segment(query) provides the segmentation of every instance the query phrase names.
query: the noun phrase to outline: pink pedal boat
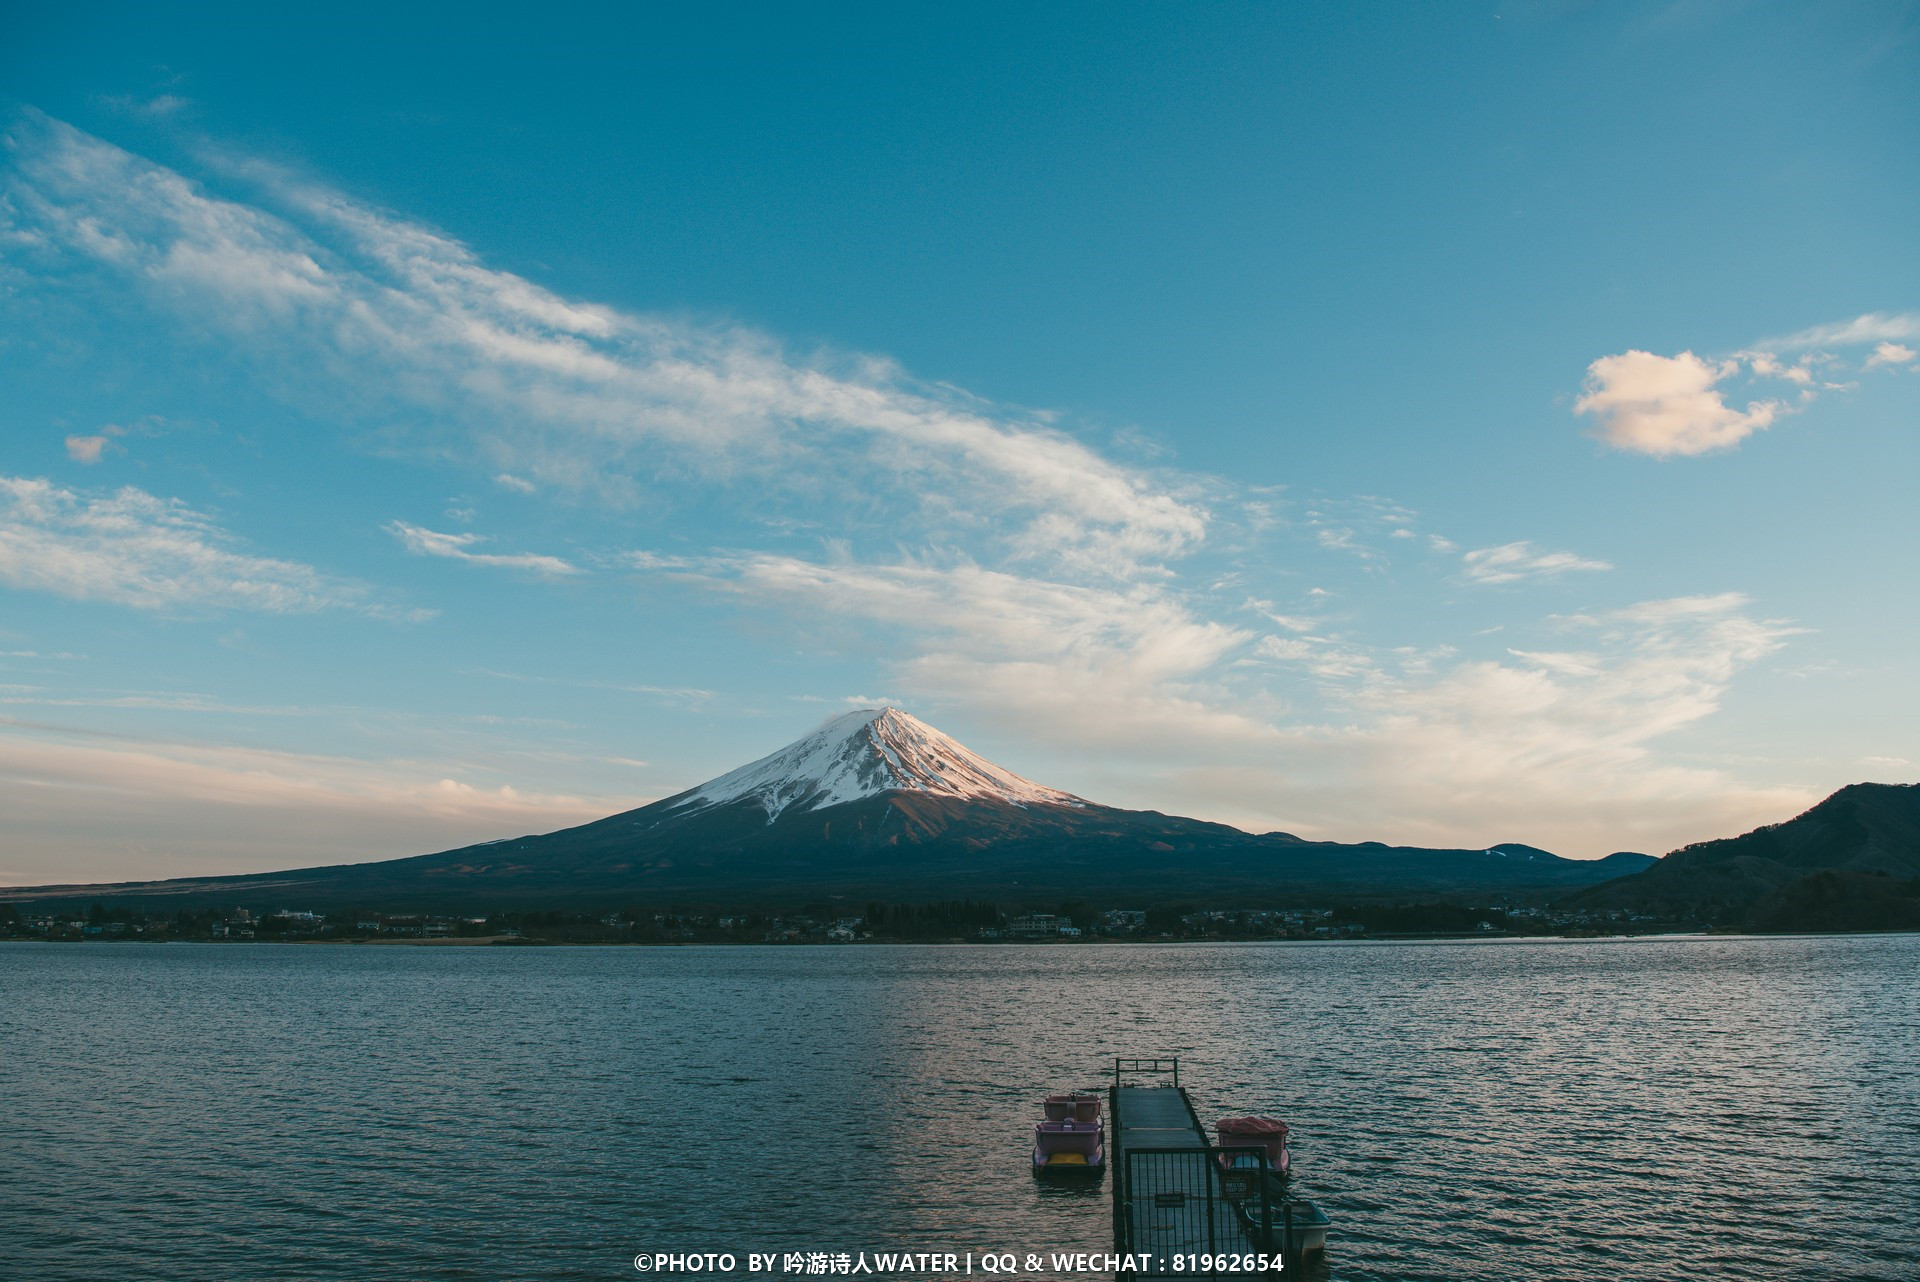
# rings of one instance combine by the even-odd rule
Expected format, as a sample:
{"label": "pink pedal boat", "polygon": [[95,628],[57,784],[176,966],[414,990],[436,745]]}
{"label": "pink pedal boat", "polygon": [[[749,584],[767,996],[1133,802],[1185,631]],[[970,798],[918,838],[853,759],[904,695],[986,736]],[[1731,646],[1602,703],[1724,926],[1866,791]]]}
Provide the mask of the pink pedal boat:
{"label": "pink pedal boat", "polygon": [[1287,1146],[1289,1128],[1285,1122],[1275,1118],[1260,1117],[1222,1118],[1215,1127],[1221,1148],[1260,1149],[1260,1153],[1238,1152],[1220,1155],[1222,1166],[1253,1165],[1279,1175],[1287,1175],[1290,1164],[1290,1153]]}
{"label": "pink pedal boat", "polygon": [[1035,1125],[1035,1138],[1032,1160],[1034,1174],[1044,1176],[1084,1176],[1102,1174],[1105,1165],[1104,1130],[1101,1120],[1099,1096],[1090,1092],[1048,1096],[1043,1103],[1045,1119]]}

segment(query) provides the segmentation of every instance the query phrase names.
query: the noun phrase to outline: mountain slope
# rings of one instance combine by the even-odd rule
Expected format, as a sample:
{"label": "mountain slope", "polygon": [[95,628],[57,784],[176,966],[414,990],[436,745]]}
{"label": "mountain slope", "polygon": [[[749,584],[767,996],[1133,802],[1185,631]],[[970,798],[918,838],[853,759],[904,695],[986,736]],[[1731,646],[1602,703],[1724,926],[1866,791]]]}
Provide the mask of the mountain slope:
{"label": "mountain slope", "polygon": [[262,897],[297,905],[520,906],[620,902],[791,902],[834,895],[904,899],[1150,896],[1420,894],[1570,888],[1634,870],[1645,857],[1622,855],[1598,862],[1571,861],[1525,845],[1455,850],[1307,842],[1283,833],[1256,835],[1218,823],[1098,805],[1008,772],[905,713],[888,708],[844,715],[775,753],[673,797],[574,828],[402,859],[254,876],[66,889],[81,893],[225,902]]}
{"label": "mountain slope", "polygon": [[1838,921],[1850,914],[1844,903],[1904,894],[1898,884],[1920,877],[1920,785],[1858,784],[1846,786],[1799,816],[1734,837],[1700,843],[1674,851],[1646,871],[1573,895],[1568,902],[1580,906],[1635,909],[1669,916],[1793,929],[1799,901],[1822,903],[1821,920]]}

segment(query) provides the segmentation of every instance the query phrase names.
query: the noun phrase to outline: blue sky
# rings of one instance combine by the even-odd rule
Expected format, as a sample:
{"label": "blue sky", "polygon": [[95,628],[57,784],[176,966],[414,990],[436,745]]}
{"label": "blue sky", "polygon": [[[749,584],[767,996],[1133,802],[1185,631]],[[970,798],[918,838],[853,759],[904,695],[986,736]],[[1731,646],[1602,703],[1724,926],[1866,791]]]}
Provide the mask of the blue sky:
{"label": "blue sky", "polygon": [[1920,686],[1913,669],[1920,265],[1912,249],[1920,10],[1910,4],[1211,6],[722,6],[586,9],[148,7],[7,13],[0,63],[0,882],[211,873],[402,855],[585,820],[677,791],[776,747],[846,707],[893,701],[1017,772],[1098,800],[1334,838],[1656,851],[1781,818],[1847,781],[1920,777]]}

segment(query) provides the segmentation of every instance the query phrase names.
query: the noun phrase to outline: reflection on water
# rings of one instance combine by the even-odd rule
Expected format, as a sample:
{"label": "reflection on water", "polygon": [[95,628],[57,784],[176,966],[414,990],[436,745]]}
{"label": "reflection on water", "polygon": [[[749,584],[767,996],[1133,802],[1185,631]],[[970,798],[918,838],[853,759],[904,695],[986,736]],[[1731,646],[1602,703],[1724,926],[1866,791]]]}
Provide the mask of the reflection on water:
{"label": "reflection on water", "polygon": [[1912,1181],[1920,1161],[1920,937],[1252,946],[674,949],[432,949],[264,946],[0,946],[0,1272],[25,1278],[628,1278],[636,1251],[1110,1250],[1107,1191],[1034,1182],[1026,1151],[1042,1093],[1096,1084],[1113,1054],[1179,1053],[1203,1117],[1275,1111],[1295,1123],[1297,1169],[1337,1223],[1323,1277],[1341,1279],[1901,1278],[1920,1272]]}

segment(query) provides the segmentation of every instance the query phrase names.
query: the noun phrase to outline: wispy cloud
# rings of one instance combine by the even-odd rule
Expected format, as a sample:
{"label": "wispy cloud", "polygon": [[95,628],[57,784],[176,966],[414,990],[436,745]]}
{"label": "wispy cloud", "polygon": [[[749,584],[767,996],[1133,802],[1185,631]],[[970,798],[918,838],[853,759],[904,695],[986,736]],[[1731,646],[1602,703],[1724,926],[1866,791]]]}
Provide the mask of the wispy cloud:
{"label": "wispy cloud", "polygon": [[[142,739],[27,726],[0,718],[0,809],[9,819],[0,835],[0,865],[14,885],[98,880],[101,848],[139,852],[141,875],[159,877],[200,873],[261,871],[264,850],[270,867],[295,867],[401,856],[497,838],[504,833],[549,830],[625,808],[632,800],[525,791],[450,763],[419,760],[368,760],[225,745]],[[90,824],[78,831],[71,820],[76,807],[85,807]]]}
{"label": "wispy cloud", "polygon": [[[1812,799],[1804,790],[1750,787],[1721,771],[1669,764],[1655,754],[1660,740],[1715,713],[1735,674],[1777,652],[1797,629],[1786,623],[1752,617],[1749,601],[1738,593],[1648,601],[1622,609],[1561,619],[1556,630],[1577,646],[1409,668],[1391,655],[1346,655],[1346,671],[1324,666],[1320,674],[1336,715],[1322,724],[1290,727],[1286,768],[1188,777],[1223,803],[1233,801],[1328,836],[1327,815],[1408,841],[1449,842],[1476,830],[1497,841],[1502,831],[1531,832],[1530,840],[1562,850],[1597,853],[1631,843],[1660,850],[1789,813]],[[1299,662],[1323,662],[1342,646],[1303,647]]]}
{"label": "wispy cloud", "polygon": [[[956,706],[1024,741],[1096,750],[1106,776],[1117,780],[1120,760],[1152,762],[1153,783],[1133,776],[1121,797],[1151,794],[1161,806],[1326,837],[1469,845],[1525,837],[1570,853],[1597,854],[1634,843],[1660,849],[1786,814],[1811,799],[1799,790],[1750,786],[1726,772],[1663,761],[1661,742],[1714,714],[1736,675],[1779,651],[1798,628],[1756,616],[1739,593],[1673,598],[1547,621],[1539,629],[1553,644],[1464,658],[1450,646],[1380,647],[1284,618],[1283,631],[1264,636],[1211,622],[1196,603],[1157,585],[1109,591],[1038,582],[966,564],[832,564],[756,554],[673,571],[792,612],[830,645],[856,633],[887,654],[889,684],[924,707]],[[1308,678],[1311,692],[1264,678],[1262,664]],[[1095,800],[1105,797],[1098,776],[1061,781]]]}
{"label": "wispy cloud", "polygon": [[439,233],[258,165],[233,165],[263,203],[215,198],[181,175],[44,116],[27,113],[11,132],[16,168],[7,194],[37,253],[76,259],[141,284],[153,305],[187,314],[268,357],[295,338],[302,353],[281,375],[298,380],[317,354],[336,402],[345,387],[427,409],[440,437],[421,446],[459,448],[503,477],[617,497],[660,476],[693,473],[719,483],[751,473],[760,506],[769,494],[851,493],[874,514],[992,543],[1002,555],[1128,579],[1192,549],[1204,536],[1209,514],[1193,496],[1149,473],[1116,464],[1057,428],[1047,416],[995,405],[952,389],[916,383],[889,362],[864,356],[794,360],[767,336],[737,327],[703,326],[564,299],[514,275],[486,267],[471,250]]}
{"label": "wispy cloud", "polygon": [[48,592],[73,599],[104,601],[142,609],[224,608],[287,614],[341,609],[394,618],[406,613],[374,600],[368,588],[329,576],[298,562],[255,556],[235,549],[234,540],[208,517],[179,502],[129,487],[107,494],[87,494],[36,478],[0,477],[0,581],[16,588]]}
{"label": "wispy cloud", "polygon": [[148,97],[138,97],[130,95],[105,95],[98,99],[101,104],[126,115],[153,118],[167,118],[192,108],[192,100],[179,95],[164,92]]}
{"label": "wispy cloud", "polygon": [[441,533],[395,520],[386,527],[411,551],[417,554],[454,559],[478,565],[526,570],[548,576],[566,576],[580,573],[580,569],[564,559],[548,555],[526,553],[506,554],[475,552],[468,549],[486,541],[486,536],[472,533]]}
{"label": "wispy cloud", "polygon": [[507,681],[609,691],[649,696],[684,705],[698,705],[714,697],[715,691],[694,687],[671,687],[641,683],[611,681],[543,675],[531,675],[489,669],[483,675]]}
{"label": "wispy cloud", "polygon": [[106,424],[93,434],[74,434],[66,436],[64,443],[69,457],[75,461],[87,465],[98,464],[107,454],[124,452],[119,439],[134,435],[154,435],[165,425],[163,420],[154,415],[131,425]]}
{"label": "wispy cloud", "polygon": [[[1658,756],[1660,741],[1714,714],[1735,675],[1778,651],[1797,628],[1755,616],[1741,594],[1664,599],[1545,623],[1560,648],[1509,649],[1496,658],[1464,658],[1451,647],[1371,646],[1336,632],[1299,630],[1291,617],[1271,636],[1213,623],[1180,594],[1152,585],[1111,592],[1036,582],[966,564],[827,564],[751,555],[676,571],[792,611],[831,644],[854,632],[895,656],[886,673],[899,692],[926,707],[957,706],[1025,741],[1096,750],[1111,778],[1118,760],[1152,761],[1157,804],[1326,837],[1472,845],[1524,835],[1570,853],[1597,854],[1635,841],[1661,848],[1774,816],[1808,800],[1800,791],[1751,787],[1722,771],[1670,765]],[[1299,671],[1313,693],[1262,678],[1271,669]],[[1097,777],[1064,780],[1083,795],[1104,799]]]}
{"label": "wispy cloud", "polygon": [[1152,743],[1176,752],[1180,743],[1270,737],[1270,732],[1222,696],[1214,670],[1254,638],[1249,630],[1204,618],[1176,592],[1155,584],[1100,587],[1044,580],[960,561],[818,562],[771,553],[710,558],[671,570],[677,576],[790,613],[829,645],[856,636],[895,655],[890,673],[903,689],[936,705],[969,707],[1045,742],[1133,753]]}
{"label": "wispy cloud", "polygon": [[1322,549],[1349,554],[1362,562],[1377,565],[1383,558],[1383,550],[1374,540],[1415,540],[1419,535],[1413,527],[1418,518],[1417,512],[1379,496],[1360,495],[1342,499],[1318,497],[1303,506],[1297,518],[1298,529],[1309,534]]}
{"label": "wispy cloud", "polygon": [[172,691],[95,691],[57,694],[39,686],[0,686],[0,704],[22,706],[117,709],[255,716],[292,716],[308,714],[313,710],[295,706],[235,704],[204,693]]}
{"label": "wispy cloud", "polygon": [[1508,583],[1528,579],[1549,578],[1576,571],[1605,571],[1613,568],[1609,563],[1581,557],[1566,551],[1544,552],[1525,540],[1503,545],[1469,551],[1463,557],[1465,577],[1475,582],[1490,584]]}
{"label": "wispy cloud", "polygon": [[1849,321],[1812,327],[1780,338],[1770,339],[1756,345],[1761,350],[1780,352],[1857,347],[1889,342],[1920,340],[1920,313],[1898,313],[1876,312],[1861,315]]}

